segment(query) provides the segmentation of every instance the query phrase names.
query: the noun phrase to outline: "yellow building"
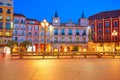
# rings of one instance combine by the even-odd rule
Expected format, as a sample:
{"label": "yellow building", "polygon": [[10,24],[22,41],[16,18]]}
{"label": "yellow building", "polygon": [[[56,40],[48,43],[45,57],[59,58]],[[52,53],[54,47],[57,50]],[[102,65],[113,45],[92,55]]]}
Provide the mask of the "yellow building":
{"label": "yellow building", "polygon": [[12,40],[12,34],[13,20],[13,7],[12,3],[13,5],[12,0],[0,0],[0,44],[1,46],[6,43],[10,40]]}

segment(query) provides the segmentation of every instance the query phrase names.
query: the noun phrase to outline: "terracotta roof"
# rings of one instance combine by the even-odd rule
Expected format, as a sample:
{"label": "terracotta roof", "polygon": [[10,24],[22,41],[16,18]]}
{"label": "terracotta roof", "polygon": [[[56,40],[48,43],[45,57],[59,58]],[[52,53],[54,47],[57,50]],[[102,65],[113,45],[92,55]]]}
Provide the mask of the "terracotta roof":
{"label": "terracotta roof", "polygon": [[14,16],[25,17],[27,17],[22,14],[14,13]]}
{"label": "terracotta roof", "polygon": [[110,11],[107,11],[101,12],[97,14],[93,15],[89,17],[89,21],[90,20],[98,19],[97,20],[104,18],[104,19],[111,18],[115,18],[120,17],[120,10],[114,10]]}

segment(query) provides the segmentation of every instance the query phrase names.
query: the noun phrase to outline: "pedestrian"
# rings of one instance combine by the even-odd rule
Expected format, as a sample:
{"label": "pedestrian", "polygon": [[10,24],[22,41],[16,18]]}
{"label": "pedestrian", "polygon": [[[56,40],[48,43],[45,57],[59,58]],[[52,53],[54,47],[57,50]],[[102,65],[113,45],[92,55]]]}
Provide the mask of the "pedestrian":
{"label": "pedestrian", "polygon": [[2,54],[4,58],[6,53],[4,51],[3,50]]}

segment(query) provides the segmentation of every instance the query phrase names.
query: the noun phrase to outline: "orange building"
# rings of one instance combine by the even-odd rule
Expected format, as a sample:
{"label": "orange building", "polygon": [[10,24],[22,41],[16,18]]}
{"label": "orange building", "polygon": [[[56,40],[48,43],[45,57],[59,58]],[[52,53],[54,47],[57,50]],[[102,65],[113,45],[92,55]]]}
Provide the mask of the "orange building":
{"label": "orange building", "polygon": [[6,43],[10,40],[12,40],[12,34],[13,20],[13,9],[12,0],[0,0],[0,44],[2,45]]}

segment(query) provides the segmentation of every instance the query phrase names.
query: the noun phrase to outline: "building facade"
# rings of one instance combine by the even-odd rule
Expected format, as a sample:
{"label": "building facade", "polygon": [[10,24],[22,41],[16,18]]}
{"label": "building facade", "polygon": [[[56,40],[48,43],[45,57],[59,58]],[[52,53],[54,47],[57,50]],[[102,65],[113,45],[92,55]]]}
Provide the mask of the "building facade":
{"label": "building facade", "polygon": [[[32,48],[32,49],[34,52],[38,52],[39,36],[40,36],[39,27],[40,24],[38,20],[32,19],[26,19],[26,36],[25,36],[27,41],[33,42],[32,43],[32,44],[34,48]],[[31,51],[32,50],[30,49],[27,51]]]}
{"label": "building facade", "polygon": [[[120,10],[112,10],[114,11],[109,11],[101,12],[97,14],[93,15],[89,17],[89,24],[91,28],[91,33],[93,42],[97,44],[94,46],[95,51],[115,51],[115,49],[118,50],[120,50],[119,44],[120,40]],[[115,30],[116,34],[117,35],[112,35],[115,33],[113,33]]]}
{"label": "building facade", "polygon": [[24,15],[20,14],[14,14],[14,22],[13,35],[13,40],[17,42],[19,43],[17,44],[19,44],[24,41],[26,40],[26,25],[25,20],[26,22],[26,17]]}
{"label": "building facade", "polygon": [[[62,23],[60,22],[60,18],[58,16],[57,12],[56,12],[54,17],[52,18],[52,22],[51,24],[53,28],[52,33],[50,34],[50,32],[46,32],[48,33],[45,35],[48,35],[47,38],[47,43],[48,43],[50,44],[47,44],[48,46],[47,45],[48,51],[52,50],[50,51],[61,52],[70,52],[74,50],[74,47],[77,47],[78,49],[78,51],[82,51],[87,50],[88,35],[87,31],[88,25],[88,21],[87,19],[82,17],[80,18],[78,23],[77,24],[72,22],[72,20],[70,20],[66,23]],[[48,31],[49,31],[50,31],[50,27],[48,27]],[[43,28],[42,25],[41,28]],[[51,35],[51,37],[48,37],[50,36]],[[81,23],[82,21],[82,25]],[[84,25],[83,23],[84,21]],[[50,43],[49,42],[50,40]]]}
{"label": "building facade", "polygon": [[5,44],[10,40],[12,40],[12,35],[13,21],[13,5],[12,0],[0,0],[0,44],[1,46]]}

